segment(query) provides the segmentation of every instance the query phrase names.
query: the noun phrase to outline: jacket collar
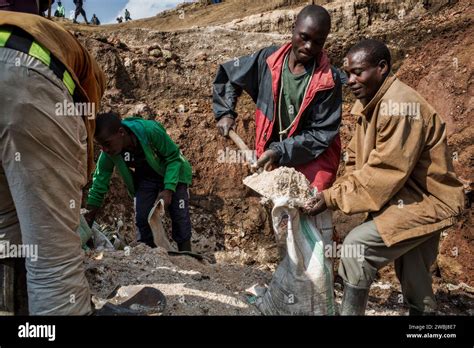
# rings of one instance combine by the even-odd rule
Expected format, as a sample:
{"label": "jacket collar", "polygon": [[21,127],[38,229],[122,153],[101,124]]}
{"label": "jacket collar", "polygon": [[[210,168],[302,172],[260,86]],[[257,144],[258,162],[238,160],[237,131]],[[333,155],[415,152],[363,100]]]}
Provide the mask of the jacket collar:
{"label": "jacket collar", "polygon": [[370,118],[375,107],[383,96],[384,96],[392,84],[397,78],[391,71],[379,89],[376,94],[365,107],[362,104],[358,99],[351,110],[351,114],[358,116],[363,116],[367,119]]}
{"label": "jacket collar", "polygon": [[[323,50],[317,60],[317,66],[315,70],[313,79],[308,92],[308,98],[313,98],[315,93],[319,90],[333,88],[335,84],[332,77],[329,59],[325,50]],[[277,92],[282,72],[282,66],[283,66],[285,57],[292,47],[291,42],[282,46],[275,52],[266,59],[267,63],[271,71],[272,79],[272,88],[275,96],[279,94]]]}
{"label": "jacket collar", "polygon": [[[317,92],[323,90],[330,89],[335,86],[331,70],[330,62],[326,52],[323,50],[317,59],[317,65],[313,75],[305,98],[302,102],[299,113],[296,118],[299,118],[314,98]],[[266,61],[270,69],[272,78],[272,89],[275,102],[278,101],[280,81],[282,73],[282,69],[284,62],[286,56],[292,47],[291,42],[282,46],[278,50],[268,57]],[[290,132],[288,136],[291,136],[296,129],[299,122],[298,120]]]}

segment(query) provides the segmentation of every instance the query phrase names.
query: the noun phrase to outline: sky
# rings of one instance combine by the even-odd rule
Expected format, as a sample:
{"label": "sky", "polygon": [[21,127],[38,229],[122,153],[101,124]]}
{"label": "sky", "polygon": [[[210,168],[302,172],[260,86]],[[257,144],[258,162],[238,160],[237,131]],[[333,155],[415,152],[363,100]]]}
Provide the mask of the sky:
{"label": "sky", "polygon": [[[192,0],[84,0],[84,9],[89,21],[93,14],[96,14],[102,24],[116,23],[116,18],[120,15],[124,17],[124,9],[126,8],[130,11],[132,19],[137,19],[154,16],[161,11],[173,8],[177,5],[184,2],[192,2]],[[66,17],[69,17],[70,11],[74,11],[75,7],[73,0],[61,0],[62,3],[66,10]],[[52,14],[55,11],[58,1],[56,0],[52,7]],[[78,21],[82,22],[83,20],[82,16],[78,16]]]}

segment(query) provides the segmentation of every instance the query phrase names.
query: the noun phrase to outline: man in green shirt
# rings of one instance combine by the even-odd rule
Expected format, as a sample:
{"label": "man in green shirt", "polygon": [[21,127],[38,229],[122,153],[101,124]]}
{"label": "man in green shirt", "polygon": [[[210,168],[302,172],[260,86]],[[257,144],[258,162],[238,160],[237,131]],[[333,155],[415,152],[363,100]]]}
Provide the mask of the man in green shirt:
{"label": "man in green shirt", "polygon": [[191,251],[191,223],[189,213],[189,201],[188,186],[191,182],[192,176],[191,166],[181,153],[177,145],[173,142],[159,122],[152,120],[147,120],[137,117],[132,117],[121,120],[117,114],[111,113],[105,113],[98,116],[96,120],[95,138],[102,148],[93,177],[93,183],[88,195],[86,220],[92,224],[107,192],[114,167],[117,168],[127,187],[129,194],[136,197],[136,223],[140,236],[140,241],[152,247],[156,246],[153,241],[153,235],[148,222],[148,216],[156,201],[161,199],[168,210],[172,221],[172,237],[177,243],[179,251]]}

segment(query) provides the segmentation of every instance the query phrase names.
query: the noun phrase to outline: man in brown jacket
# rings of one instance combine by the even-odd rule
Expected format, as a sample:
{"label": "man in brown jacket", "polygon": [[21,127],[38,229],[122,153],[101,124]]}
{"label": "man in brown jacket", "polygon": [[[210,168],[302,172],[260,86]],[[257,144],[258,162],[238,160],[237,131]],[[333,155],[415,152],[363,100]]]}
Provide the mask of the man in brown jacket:
{"label": "man in brown jacket", "polygon": [[367,213],[367,220],[348,234],[343,243],[339,273],[344,281],[344,292],[341,315],[364,315],[369,289],[378,269],[395,260],[396,274],[401,283],[404,300],[408,303],[411,315],[435,313],[436,305],[432,287],[430,267],[437,257],[440,232],[455,222],[456,216],[462,212],[464,198],[461,184],[455,177],[446,139],[446,125],[437,113],[417,92],[397,79],[391,72],[391,59],[389,50],[383,43],[375,40],[364,40],[351,48],[346,56],[344,67],[348,75],[348,85],[357,99],[351,113],[357,117],[355,133],[346,151],[346,173],[330,188],[323,191],[305,205],[305,211],[314,215],[326,209],[339,209],[347,214]]}
{"label": "man in brown jacket", "polygon": [[80,238],[76,231],[79,225],[82,190],[92,169],[94,117],[105,88],[104,75],[96,62],[74,36],[61,26],[38,15],[47,5],[48,1],[24,0],[0,0],[0,284],[0,312],[24,314],[20,295],[23,288],[21,280],[26,264],[29,313],[33,315],[82,315],[91,313],[90,290],[85,276]]}

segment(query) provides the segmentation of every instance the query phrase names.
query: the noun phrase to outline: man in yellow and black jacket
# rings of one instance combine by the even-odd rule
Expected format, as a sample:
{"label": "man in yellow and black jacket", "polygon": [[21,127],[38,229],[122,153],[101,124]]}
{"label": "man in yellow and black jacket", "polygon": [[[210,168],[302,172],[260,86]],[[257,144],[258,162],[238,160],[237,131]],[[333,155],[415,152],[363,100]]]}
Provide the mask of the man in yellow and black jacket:
{"label": "man in yellow and black jacket", "polygon": [[[21,281],[7,282],[10,278],[5,276],[8,272],[18,275],[24,267],[18,256],[23,256],[26,265],[29,313],[33,315],[82,315],[91,313],[90,291],[84,272],[80,238],[76,232],[79,222],[82,190],[93,167],[93,147],[94,117],[105,88],[105,78],[97,63],[73,35],[61,26],[38,15],[48,8],[48,2],[5,0],[0,0],[0,251],[0,263],[3,289],[12,289],[17,294],[21,292]],[[16,300],[8,297],[9,291],[3,291],[0,295],[0,311],[23,313]]]}

